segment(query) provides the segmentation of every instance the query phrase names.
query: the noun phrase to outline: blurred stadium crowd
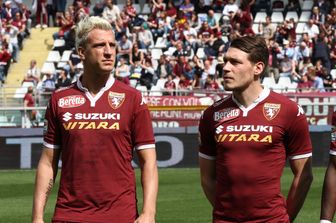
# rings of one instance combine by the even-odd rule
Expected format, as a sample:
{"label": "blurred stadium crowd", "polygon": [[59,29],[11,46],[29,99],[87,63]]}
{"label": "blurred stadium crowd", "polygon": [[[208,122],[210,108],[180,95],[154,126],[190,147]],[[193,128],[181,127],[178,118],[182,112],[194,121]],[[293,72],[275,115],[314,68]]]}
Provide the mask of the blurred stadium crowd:
{"label": "blurred stadium crowd", "polygon": [[[29,82],[42,91],[50,92],[60,87],[69,85],[81,75],[83,67],[75,49],[75,24],[84,17],[90,15],[101,16],[110,22],[116,34],[117,48],[116,78],[143,91],[158,92],[157,95],[174,94],[175,90],[185,91],[198,90],[222,90],[224,55],[231,41],[238,36],[249,35],[262,35],[266,40],[270,50],[269,71],[262,81],[264,85],[281,92],[333,91],[336,87],[336,8],[335,1],[321,0],[310,1],[282,0],[265,1],[261,0],[200,0],[148,0],[142,4],[129,0],[116,2],[112,0],[90,2],[90,0],[74,0],[71,5],[65,1],[38,0],[36,5],[32,7],[36,10],[33,25],[37,28],[45,28],[49,26],[56,26],[60,28],[53,36],[55,42],[51,57],[56,57],[47,69],[39,70],[36,65],[36,61],[32,60],[31,65],[23,79],[23,83]],[[0,1],[1,31],[0,79],[4,81],[11,62],[16,63],[23,39],[29,36],[32,22],[32,14],[21,0]],[[65,62],[60,62],[59,57],[66,58]]]}

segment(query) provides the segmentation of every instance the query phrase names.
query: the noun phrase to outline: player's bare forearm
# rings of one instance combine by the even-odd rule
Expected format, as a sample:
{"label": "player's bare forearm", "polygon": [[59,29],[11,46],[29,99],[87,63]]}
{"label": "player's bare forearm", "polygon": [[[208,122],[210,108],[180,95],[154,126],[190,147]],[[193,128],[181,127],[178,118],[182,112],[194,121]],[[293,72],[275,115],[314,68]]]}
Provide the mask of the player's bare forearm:
{"label": "player's bare forearm", "polygon": [[57,172],[57,167],[59,152],[54,150],[44,148],[37,168],[36,174],[35,187],[33,204],[32,217],[33,223],[43,222],[43,215],[44,209],[48,199],[50,193],[52,189]]}
{"label": "player's bare forearm", "polygon": [[158,173],[156,161],[156,152],[154,148],[152,149],[146,149],[138,151],[139,159],[141,170],[141,179],[143,191],[143,207],[142,212],[139,217],[134,223],[155,223],[156,206],[156,202],[158,190]]}
{"label": "player's bare forearm", "polygon": [[291,168],[294,175],[294,179],[293,179],[287,198],[287,211],[291,222],[293,222],[300,210],[304,202],[308,192],[313,179],[311,164],[311,158],[302,158],[304,159],[291,160],[290,163]]}
{"label": "player's bare forearm", "polygon": [[214,207],[215,201],[215,194],[216,178],[215,165],[215,161],[213,160],[208,160],[201,157],[199,159],[200,168],[201,180],[201,184],[204,192],[208,200],[212,206],[213,207]]}
{"label": "player's bare forearm", "polygon": [[326,172],[324,180],[322,196],[321,209],[321,219],[332,221],[333,219],[336,208],[336,156],[331,155],[330,158],[329,164]]}

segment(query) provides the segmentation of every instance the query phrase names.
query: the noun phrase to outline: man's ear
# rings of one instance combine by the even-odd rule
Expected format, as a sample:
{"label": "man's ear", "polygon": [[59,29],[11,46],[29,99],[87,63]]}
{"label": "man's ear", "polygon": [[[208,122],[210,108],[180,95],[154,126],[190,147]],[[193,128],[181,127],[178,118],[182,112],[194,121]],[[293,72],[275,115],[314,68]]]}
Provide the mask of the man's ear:
{"label": "man's ear", "polygon": [[84,48],[82,47],[78,47],[77,52],[79,56],[82,61],[85,59]]}
{"label": "man's ear", "polygon": [[257,76],[261,75],[265,68],[265,64],[262,62],[257,62],[256,64],[255,62],[254,69],[254,75],[259,75]]}

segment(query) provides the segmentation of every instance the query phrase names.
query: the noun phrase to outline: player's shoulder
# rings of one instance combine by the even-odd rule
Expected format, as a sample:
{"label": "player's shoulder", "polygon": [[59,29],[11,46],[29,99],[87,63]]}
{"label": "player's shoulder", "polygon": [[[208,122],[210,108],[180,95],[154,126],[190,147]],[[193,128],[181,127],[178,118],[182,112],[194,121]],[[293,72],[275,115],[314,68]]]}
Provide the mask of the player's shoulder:
{"label": "player's shoulder", "polygon": [[204,116],[210,115],[211,116],[216,112],[225,108],[230,107],[230,106],[232,103],[232,95],[228,95],[216,101],[206,109],[204,111]]}
{"label": "player's shoulder", "polygon": [[135,96],[137,95],[141,95],[141,92],[135,88],[124,83],[118,80],[115,80],[115,87],[114,89],[118,90],[116,91],[121,91],[118,93],[124,93],[131,96],[131,95]]}
{"label": "player's shoulder", "polygon": [[76,85],[76,82],[68,86],[59,88],[60,89],[55,90],[52,94],[52,96],[56,98],[58,97],[62,97],[62,96],[74,93],[78,89]]}
{"label": "player's shoulder", "polygon": [[269,97],[267,99],[265,103],[271,104],[275,104],[279,105],[280,109],[288,114],[291,112],[298,114],[298,112],[302,112],[302,108],[296,102],[292,100],[288,97],[284,95],[277,93],[273,91],[270,91]]}

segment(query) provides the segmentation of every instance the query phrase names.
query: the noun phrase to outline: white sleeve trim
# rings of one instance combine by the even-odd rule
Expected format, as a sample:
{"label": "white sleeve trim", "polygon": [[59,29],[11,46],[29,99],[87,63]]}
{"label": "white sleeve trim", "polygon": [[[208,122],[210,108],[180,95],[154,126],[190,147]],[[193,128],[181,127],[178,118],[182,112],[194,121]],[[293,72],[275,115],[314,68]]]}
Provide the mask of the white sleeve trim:
{"label": "white sleeve trim", "polygon": [[57,145],[50,144],[44,141],[43,144],[45,147],[53,149],[59,149],[60,147],[61,146]]}
{"label": "white sleeve trim", "polygon": [[214,156],[209,156],[203,153],[199,152],[199,157],[201,157],[205,159],[212,160],[216,160],[216,157]]}
{"label": "white sleeve trim", "polygon": [[336,155],[336,151],[334,150],[330,150],[329,153],[331,155]]}
{"label": "white sleeve trim", "polygon": [[308,153],[306,154],[297,155],[293,156],[290,156],[289,159],[293,160],[307,158],[312,156],[312,153]]}
{"label": "white sleeve trim", "polygon": [[144,145],[136,146],[135,149],[138,150],[151,149],[155,149],[155,144],[148,144]]}

